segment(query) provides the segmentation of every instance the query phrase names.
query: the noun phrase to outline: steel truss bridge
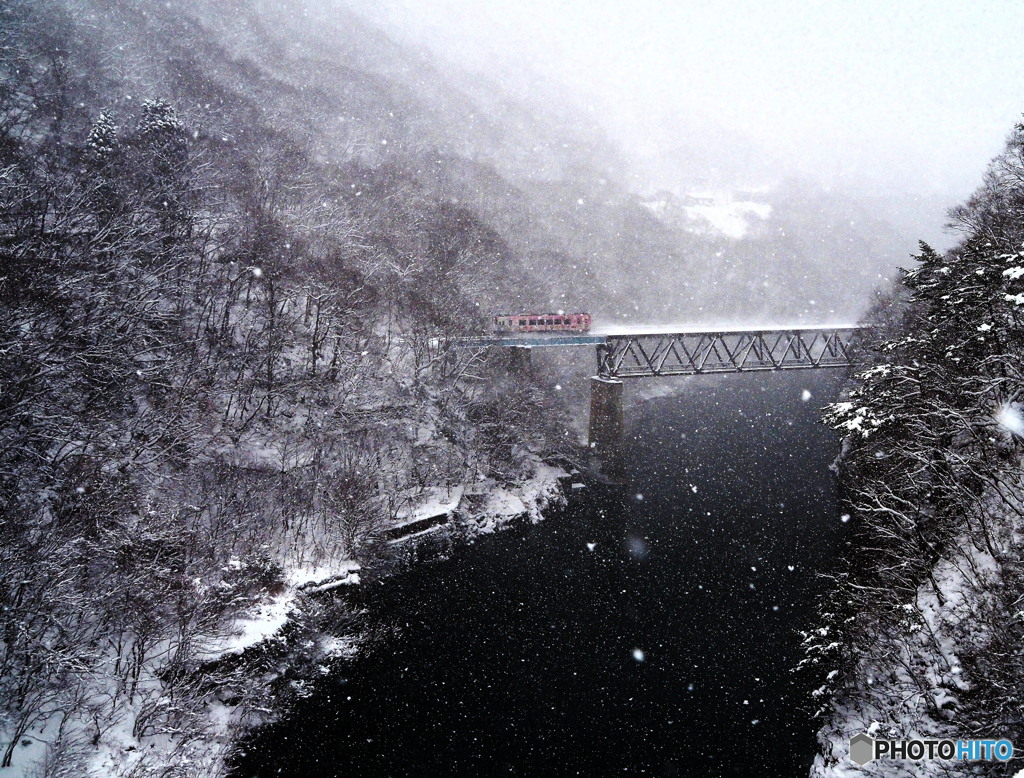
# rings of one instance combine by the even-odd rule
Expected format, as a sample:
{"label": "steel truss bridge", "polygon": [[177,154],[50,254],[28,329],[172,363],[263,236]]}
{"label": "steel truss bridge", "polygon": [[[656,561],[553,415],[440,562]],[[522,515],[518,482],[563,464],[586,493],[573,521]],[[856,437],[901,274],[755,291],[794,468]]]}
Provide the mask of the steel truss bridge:
{"label": "steel truss bridge", "polygon": [[622,378],[634,378],[809,369],[842,368],[852,365],[852,339],[859,328],[852,326],[809,326],[746,328],[714,330],[635,326],[606,332],[537,334],[461,338],[448,343],[458,349],[470,349],[481,352],[494,347],[515,349],[524,357],[519,363],[528,367],[530,350],[539,347],[596,347],[598,373],[591,380],[589,440],[605,474],[614,476],[622,471],[625,422]]}
{"label": "steel truss bridge", "polygon": [[850,342],[856,327],[806,327],[806,328],[691,332],[621,335],[608,336],[604,343],[597,346],[598,376],[607,379],[637,377],[673,376],[775,370],[785,370],[844,367],[850,365]]}
{"label": "steel truss bridge", "polygon": [[857,327],[844,325],[750,328],[719,330],[674,329],[660,326],[630,327],[625,331],[594,332],[583,334],[559,333],[550,335],[530,334],[459,339],[455,344],[458,348],[485,348],[597,347],[597,376],[604,379],[697,375],[702,374],[845,367],[851,364],[850,344]]}

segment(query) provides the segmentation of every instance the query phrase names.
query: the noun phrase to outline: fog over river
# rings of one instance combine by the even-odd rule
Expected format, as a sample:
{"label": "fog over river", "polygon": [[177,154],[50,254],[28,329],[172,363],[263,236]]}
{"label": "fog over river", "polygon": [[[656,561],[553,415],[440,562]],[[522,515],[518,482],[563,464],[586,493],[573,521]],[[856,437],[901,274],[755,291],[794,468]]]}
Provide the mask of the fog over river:
{"label": "fog over river", "polygon": [[821,406],[835,399],[841,376],[835,370],[672,379],[686,384],[679,393],[648,400],[653,384],[632,383],[627,389],[628,473],[623,486],[590,485],[539,525],[519,527],[457,549],[453,556],[373,585],[365,594],[371,614],[398,627],[394,637],[354,662],[347,676],[329,679],[293,716],[251,742],[238,776],[493,775],[555,775],[776,776],[805,774],[814,751],[809,690],[791,670],[799,659],[799,630],[811,625],[813,596],[823,584],[817,577],[846,526],[838,516],[831,464],[838,450],[837,438],[817,421]]}

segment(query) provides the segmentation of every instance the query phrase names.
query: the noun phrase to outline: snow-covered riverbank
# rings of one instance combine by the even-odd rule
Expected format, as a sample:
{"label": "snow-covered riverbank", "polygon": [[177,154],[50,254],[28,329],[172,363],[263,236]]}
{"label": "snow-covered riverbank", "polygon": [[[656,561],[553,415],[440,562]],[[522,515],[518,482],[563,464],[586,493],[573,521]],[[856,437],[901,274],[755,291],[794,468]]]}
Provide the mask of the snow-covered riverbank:
{"label": "snow-covered riverbank", "polygon": [[[189,776],[219,776],[225,774],[233,745],[254,726],[272,720],[290,695],[305,696],[317,680],[337,672],[372,636],[372,625],[366,624],[352,606],[344,607],[347,592],[360,585],[364,574],[380,577],[403,567],[388,564],[420,544],[442,539],[451,547],[524,521],[539,523],[549,507],[563,503],[568,472],[532,456],[533,474],[514,484],[499,484],[490,479],[451,488],[424,488],[395,521],[395,525],[427,518],[442,519],[423,531],[388,542],[381,570],[350,559],[314,564],[297,563],[282,571],[283,586],[238,614],[224,632],[206,641],[198,655],[211,686],[205,705],[183,737],[138,735],[132,731],[136,716],[125,715],[121,725],[105,730],[95,745],[89,772],[95,776],[150,775],[148,765],[176,763],[188,767]],[[347,628],[336,632],[309,628],[315,612],[331,606],[341,604],[348,618],[339,621]],[[26,745],[11,776],[30,776],[39,766]],[[49,732],[32,737],[42,759],[44,737],[55,736]],[[286,699],[277,700],[283,688]]]}

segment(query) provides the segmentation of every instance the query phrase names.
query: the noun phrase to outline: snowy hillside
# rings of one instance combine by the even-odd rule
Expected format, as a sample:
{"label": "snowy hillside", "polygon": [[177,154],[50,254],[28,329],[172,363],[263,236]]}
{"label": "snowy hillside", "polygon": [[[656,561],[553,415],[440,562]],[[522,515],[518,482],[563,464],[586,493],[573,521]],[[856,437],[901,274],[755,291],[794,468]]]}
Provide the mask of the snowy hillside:
{"label": "snowy hillside", "polygon": [[1021,356],[1024,352],[1023,257],[1020,251],[1024,129],[1018,126],[975,196],[950,213],[965,237],[944,256],[923,244],[915,264],[889,296],[880,299],[868,321],[877,327],[862,343],[863,370],[854,379],[848,399],[830,406],[825,419],[847,438],[838,465],[854,540],[839,555],[830,593],[820,604],[820,623],[806,633],[804,669],[816,678],[821,751],[811,775],[817,778],[863,775],[1012,775],[1019,769],[1012,763],[876,761],[859,768],[848,759],[850,737],[861,732],[885,738],[1005,738],[1019,744],[1024,736],[1018,711],[1024,683],[1021,651],[1024,537],[1020,531],[1024,493]]}

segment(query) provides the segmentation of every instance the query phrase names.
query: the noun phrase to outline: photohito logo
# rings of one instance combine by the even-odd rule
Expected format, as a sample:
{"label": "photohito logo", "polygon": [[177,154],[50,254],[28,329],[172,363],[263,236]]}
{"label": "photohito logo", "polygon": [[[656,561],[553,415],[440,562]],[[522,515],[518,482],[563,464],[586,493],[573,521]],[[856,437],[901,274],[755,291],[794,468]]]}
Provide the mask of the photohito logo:
{"label": "photohito logo", "polygon": [[850,760],[862,766],[873,760],[885,758],[917,761],[923,759],[1008,761],[1012,756],[1014,751],[1012,743],[1008,740],[960,740],[938,739],[890,740],[876,739],[866,734],[862,733],[851,738],[849,752]]}

